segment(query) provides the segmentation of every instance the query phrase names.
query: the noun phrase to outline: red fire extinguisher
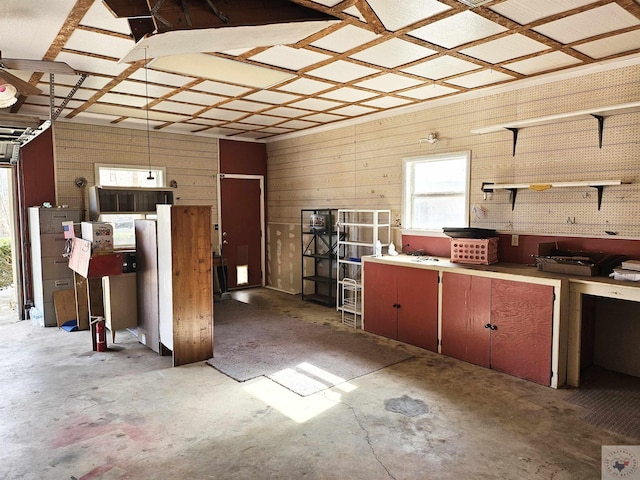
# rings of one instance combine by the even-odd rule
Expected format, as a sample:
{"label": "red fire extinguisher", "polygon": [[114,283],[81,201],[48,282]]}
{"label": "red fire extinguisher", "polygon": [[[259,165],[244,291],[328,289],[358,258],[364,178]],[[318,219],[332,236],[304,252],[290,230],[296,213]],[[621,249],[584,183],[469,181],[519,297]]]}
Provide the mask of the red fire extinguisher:
{"label": "red fire extinguisher", "polygon": [[107,350],[106,339],[106,331],[105,324],[104,320],[100,320],[96,322],[96,350],[99,352],[104,352]]}

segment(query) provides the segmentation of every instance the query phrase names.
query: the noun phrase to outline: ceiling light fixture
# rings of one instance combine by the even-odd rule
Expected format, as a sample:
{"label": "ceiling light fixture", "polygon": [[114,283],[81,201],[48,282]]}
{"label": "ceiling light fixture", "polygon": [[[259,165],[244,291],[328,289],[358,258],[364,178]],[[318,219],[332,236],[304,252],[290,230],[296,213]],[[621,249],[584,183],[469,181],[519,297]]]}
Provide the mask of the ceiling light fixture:
{"label": "ceiling light fixture", "polygon": [[144,63],[145,83],[146,113],[147,146],[148,162],[149,170],[149,174],[146,180],[154,180],[154,176],[152,175],[151,162],[150,137],[149,107],[148,81],[147,54],[147,49],[145,46],[144,53]]}
{"label": "ceiling light fixture", "polygon": [[13,85],[9,84],[0,84],[0,108],[5,108],[9,107],[13,105],[17,102],[18,98],[18,94],[16,89]]}

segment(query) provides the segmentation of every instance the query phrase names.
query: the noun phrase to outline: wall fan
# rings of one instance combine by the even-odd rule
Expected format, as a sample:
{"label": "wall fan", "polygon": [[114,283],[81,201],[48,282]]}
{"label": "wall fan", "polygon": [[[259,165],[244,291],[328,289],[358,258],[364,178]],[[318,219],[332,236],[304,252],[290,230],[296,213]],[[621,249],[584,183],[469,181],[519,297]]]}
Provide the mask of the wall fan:
{"label": "wall fan", "polygon": [[13,70],[55,74],[62,74],[75,75],[77,72],[66,63],[57,61],[19,59],[3,58],[0,51],[0,83],[13,86],[18,93],[25,96],[32,95],[37,95],[43,92],[40,89],[24,81],[18,77],[8,72],[7,70]]}

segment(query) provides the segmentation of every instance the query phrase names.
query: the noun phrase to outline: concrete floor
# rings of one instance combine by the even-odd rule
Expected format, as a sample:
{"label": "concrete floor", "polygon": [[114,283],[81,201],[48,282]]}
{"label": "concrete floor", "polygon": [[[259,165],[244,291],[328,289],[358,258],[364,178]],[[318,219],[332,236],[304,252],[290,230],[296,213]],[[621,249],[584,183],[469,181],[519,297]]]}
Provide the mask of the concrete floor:
{"label": "concrete floor", "polygon": [[[565,401],[570,390],[555,390],[418,349],[413,358],[309,397],[300,397],[262,377],[240,384],[202,362],[179,368],[170,368],[170,360],[144,348],[129,332],[119,332],[107,353],[92,352],[89,332],[68,333],[54,328],[38,328],[26,321],[0,326],[0,383],[3,392],[0,407],[0,479],[256,479],[519,479],[600,479],[600,446],[640,444],[640,439],[627,438],[592,426],[582,420],[583,409]],[[259,289],[233,293],[233,297],[309,321],[328,323],[327,328],[342,328],[338,312],[276,291]]]}

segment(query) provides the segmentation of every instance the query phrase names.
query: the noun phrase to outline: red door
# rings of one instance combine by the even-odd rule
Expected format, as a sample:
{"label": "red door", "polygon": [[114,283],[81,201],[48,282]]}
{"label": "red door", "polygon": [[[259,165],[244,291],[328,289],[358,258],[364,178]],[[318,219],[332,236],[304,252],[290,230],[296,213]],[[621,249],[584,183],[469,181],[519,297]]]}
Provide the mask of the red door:
{"label": "red door", "polygon": [[485,367],[490,367],[490,330],[484,326],[491,323],[491,278],[445,272],[443,276],[442,297],[442,327],[441,350],[442,354]]}
{"label": "red door", "polygon": [[254,176],[246,176],[220,175],[221,225],[222,231],[219,239],[222,244],[222,253],[227,270],[227,284],[230,289],[247,287],[262,286],[262,247],[263,241],[262,237],[261,192],[262,177]]}
{"label": "red door", "polygon": [[491,323],[495,328],[491,333],[491,368],[545,385],[549,385],[551,376],[552,325],[553,313],[553,286],[493,279],[491,291]]}
{"label": "red door", "polygon": [[397,297],[396,272],[398,268],[393,266],[371,263],[366,263],[364,270],[364,329],[369,332],[393,339],[397,339],[397,309],[395,308]]}
{"label": "red door", "polygon": [[397,340],[432,351],[437,352],[438,297],[438,271],[407,267],[396,267],[397,277],[397,309],[398,313],[397,332]]}

